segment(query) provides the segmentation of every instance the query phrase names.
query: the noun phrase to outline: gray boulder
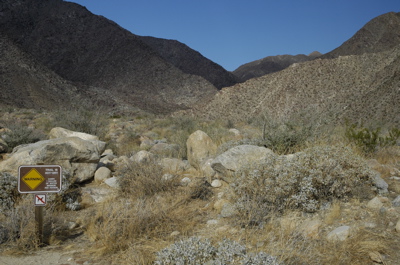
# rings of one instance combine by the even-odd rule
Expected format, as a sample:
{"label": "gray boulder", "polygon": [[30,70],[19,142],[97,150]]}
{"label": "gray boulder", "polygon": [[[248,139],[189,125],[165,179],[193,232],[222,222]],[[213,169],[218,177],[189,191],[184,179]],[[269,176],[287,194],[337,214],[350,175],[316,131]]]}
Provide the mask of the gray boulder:
{"label": "gray boulder", "polygon": [[186,143],[187,147],[187,157],[189,162],[194,168],[199,169],[202,162],[206,159],[215,156],[217,149],[217,147],[210,137],[204,132],[199,130],[190,135]]}
{"label": "gray boulder", "polygon": [[35,143],[16,147],[7,159],[0,162],[0,171],[7,172],[17,177],[18,173],[18,167],[22,165],[35,165],[40,164],[55,165],[59,165],[62,167],[64,174],[71,183],[81,183],[93,177],[98,163],[100,159],[100,154],[105,150],[105,143],[100,141],[88,141],[78,137],[66,137],[40,141]]}
{"label": "gray boulder", "polygon": [[49,138],[51,139],[69,137],[78,137],[84,140],[93,141],[93,140],[97,141],[100,139],[96,136],[85,133],[72,131],[64,128],[58,127],[54,127],[49,133]]}
{"label": "gray boulder", "polygon": [[226,177],[231,173],[235,172],[239,170],[245,166],[250,166],[248,165],[254,164],[264,159],[267,155],[274,154],[272,150],[268,149],[268,148],[250,145],[241,145],[232,148],[222,154],[218,156],[211,162],[211,166],[213,170],[221,174]]}
{"label": "gray boulder", "polygon": [[179,155],[179,149],[180,149],[179,145],[175,144],[160,143],[156,143],[158,144],[153,145],[150,150],[151,153],[158,155],[162,157],[178,157]]}

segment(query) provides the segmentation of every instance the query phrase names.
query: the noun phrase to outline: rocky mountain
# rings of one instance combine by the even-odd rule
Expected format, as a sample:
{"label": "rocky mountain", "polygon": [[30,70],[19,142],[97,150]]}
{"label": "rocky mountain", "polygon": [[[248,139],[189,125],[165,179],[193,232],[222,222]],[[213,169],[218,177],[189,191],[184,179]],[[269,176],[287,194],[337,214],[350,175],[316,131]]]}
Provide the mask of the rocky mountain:
{"label": "rocky mountain", "polygon": [[267,114],[277,119],[288,119],[296,115],[308,115],[333,122],[348,119],[352,121],[367,120],[400,124],[400,80],[399,76],[400,70],[400,44],[392,49],[378,53],[367,53],[360,55],[344,56],[328,60],[320,59],[293,65],[281,71],[250,80],[222,90],[215,96],[211,102],[203,104],[191,112],[197,115],[210,118],[218,118],[222,116],[233,121],[247,120],[261,114]]}
{"label": "rocky mountain", "polygon": [[[58,0],[4,0],[0,5],[0,31],[19,47],[25,53],[30,55],[40,64],[84,90],[90,88],[94,96],[102,94],[106,91],[111,92],[118,106],[131,106],[157,113],[166,113],[176,110],[187,108],[202,98],[207,98],[217,93],[217,88],[202,77],[184,72],[173,65],[162,57],[160,53],[144,42],[142,38],[131,33],[106,18],[92,14],[85,8],[77,4]],[[217,80],[213,82],[223,84]]]}
{"label": "rocky mountain", "polygon": [[269,56],[262,59],[247,63],[237,68],[233,73],[241,83],[252,78],[259,77],[271,73],[275,72],[280,71],[288,67],[294,63],[298,63],[312,60],[322,55],[322,54],[316,51],[308,55],[301,54],[297,55],[285,55]]}
{"label": "rocky mountain", "polygon": [[353,55],[367,53],[374,53],[383,51],[396,47],[400,42],[400,13],[391,12],[379,16],[371,20],[354,35],[340,46],[332,51],[322,56],[322,58],[334,58],[345,55]]}
{"label": "rocky mountain", "polygon": [[198,52],[190,48],[186,45],[176,40],[170,40],[145,36],[139,38],[155,50],[167,61],[185,73],[195,75],[201,76],[207,80],[219,89],[233,85],[238,82],[235,76],[219,65],[206,58]]}
{"label": "rocky mountain", "polygon": [[47,68],[43,66],[28,54],[25,53],[6,36],[0,32],[0,86],[1,90],[0,97],[0,104],[4,106],[40,109],[44,108],[49,109],[65,104],[69,104],[78,92],[78,89],[72,84],[68,82]]}

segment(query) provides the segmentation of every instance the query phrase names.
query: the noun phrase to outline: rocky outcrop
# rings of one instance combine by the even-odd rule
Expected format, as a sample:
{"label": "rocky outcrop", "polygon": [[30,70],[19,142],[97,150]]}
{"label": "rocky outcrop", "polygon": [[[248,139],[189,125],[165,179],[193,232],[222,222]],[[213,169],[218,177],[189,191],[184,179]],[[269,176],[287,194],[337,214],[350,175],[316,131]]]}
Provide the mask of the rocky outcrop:
{"label": "rocky outcrop", "polygon": [[0,171],[8,172],[15,176],[18,176],[18,167],[22,165],[35,165],[39,164],[56,165],[60,165],[62,168],[65,176],[72,182],[80,183],[93,178],[98,163],[100,159],[100,154],[105,150],[105,143],[100,141],[87,141],[77,137],[64,137],[41,141],[31,144],[16,147],[6,160],[0,162]]}

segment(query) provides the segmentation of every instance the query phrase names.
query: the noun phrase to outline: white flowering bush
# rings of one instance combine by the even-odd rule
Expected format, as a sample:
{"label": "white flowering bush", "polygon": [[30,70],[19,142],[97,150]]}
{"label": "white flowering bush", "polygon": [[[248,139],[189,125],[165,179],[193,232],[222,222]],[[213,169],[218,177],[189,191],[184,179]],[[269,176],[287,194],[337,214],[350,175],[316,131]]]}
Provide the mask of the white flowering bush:
{"label": "white flowering bush", "polygon": [[246,247],[235,241],[228,239],[224,239],[216,246],[212,245],[209,239],[202,239],[198,237],[191,237],[187,239],[179,241],[164,249],[156,253],[156,259],[154,264],[161,265],[195,265],[199,264],[214,265],[227,265],[231,264],[244,265],[280,265],[277,258],[262,252],[255,254],[246,252]]}
{"label": "white flowering bush", "polygon": [[337,199],[342,200],[368,193],[371,189],[371,179],[372,173],[363,159],[352,152],[349,148],[341,147],[326,146],[324,147],[314,147],[292,155],[284,156],[269,155],[265,160],[256,165],[250,165],[236,174],[231,184],[237,197],[236,207],[240,213],[246,217],[248,222],[262,223],[269,212],[274,211],[282,212],[286,209],[300,209],[306,212],[316,212],[323,203]]}

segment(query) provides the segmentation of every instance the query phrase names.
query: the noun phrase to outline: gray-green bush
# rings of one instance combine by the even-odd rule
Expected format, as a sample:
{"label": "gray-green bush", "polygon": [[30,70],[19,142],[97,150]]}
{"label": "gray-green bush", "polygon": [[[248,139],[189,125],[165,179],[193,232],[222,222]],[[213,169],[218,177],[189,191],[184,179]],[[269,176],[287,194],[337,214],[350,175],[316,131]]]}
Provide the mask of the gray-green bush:
{"label": "gray-green bush", "polygon": [[352,197],[358,197],[367,196],[371,189],[371,172],[363,159],[352,152],[348,147],[317,146],[292,155],[286,156],[269,155],[263,162],[256,165],[252,165],[236,174],[231,184],[237,197],[236,208],[248,224],[262,224],[270,212],[282,212],[288,209],[299,209],[305,212],[315,212],[325,203],[335,199],[346,200]]}
{"label": "gray-green bush", "polygon": [[1,135],[3,139],[7,144],[10,150],[19,145],[33,143],[45,139],[45,135],[39,131],[29,127],[27,122],[21,121],[12,121],[8,120],[6,121],[2,121],[3,126],[8,129]]}
{"label": "gray-green bush", "polygon": [[278,259],[263,252],[255,254],[251,253],[248,253],[245,246],[235,241],[228,239],[224,239],[215,246],[207,238],[203,239],[196,237],[190,237],[190,238],[176,242],[168,247],[156,253],[156,259],[154,264],[161,265],[195,265],[199,264],[216,265],[230,264],[255,265],[279,265]]}
{"label": "gray-green bush", "polygon": [[17,185],[17,179],[13,176],[8,173],[2,172],[4,173],[0,173],[0,214],[8,211],[12,209],[16,200],[18,196]]}

